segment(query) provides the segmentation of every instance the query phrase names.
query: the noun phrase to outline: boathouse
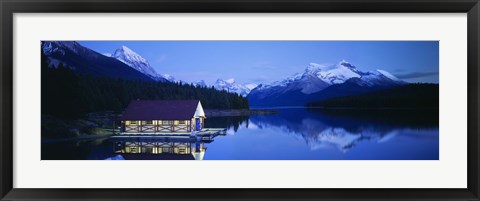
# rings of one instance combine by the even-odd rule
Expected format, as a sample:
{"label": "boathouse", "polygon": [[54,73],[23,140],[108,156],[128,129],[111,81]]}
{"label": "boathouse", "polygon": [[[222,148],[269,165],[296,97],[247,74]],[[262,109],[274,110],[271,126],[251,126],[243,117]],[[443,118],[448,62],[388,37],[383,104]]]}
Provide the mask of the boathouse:
{"label": "boathouse", "polygon": [[136,100],[131,102],[130,102],[123,115],[121,121],[121,134],[171,134],[181,134],[190,133],[194,131],[201,131],[204,127],[205,112],[204,111],[201,102],[198,100]]}

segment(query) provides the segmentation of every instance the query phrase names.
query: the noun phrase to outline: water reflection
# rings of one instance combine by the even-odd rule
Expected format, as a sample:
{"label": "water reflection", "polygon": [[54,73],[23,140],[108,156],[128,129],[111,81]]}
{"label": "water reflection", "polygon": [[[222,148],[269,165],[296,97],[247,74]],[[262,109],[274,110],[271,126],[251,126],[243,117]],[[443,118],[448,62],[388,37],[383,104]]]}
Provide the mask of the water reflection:
{"label": "water reflection", "polygon": [[218,128],[228,128],[226,135],[212,138],[198,138],[189,136],[181,138],[166,137],[144,138],[115,138],[42,144],[42,160],[120,160],[253,160],[396,160],[439,160],[439,145],[438,112],[433,111],[383,110],[374,111],[350,110],[327,110],[296,108],[294,109],[281,109],[277,114],[234,117],[210,117],[205,122],[205,127]]}
{"label": "water reflection", "polygon": [[329,110],[298,108],[286,109],[279,109],[278,115],[261,115],[251,116],[247,119],[238,119],[229,125],[220,123],[221,119],[210,118],[208,122],[221,127],[229,127],[226,137],[220,139],[209,146],[210,152],[205,159],[212,160],[219,159],[224,160],[233,159],[250,160],[322,160],[326,159],[337,160],[438,160],[439,156],[438,146],[438,112],[425,110]]}
{"label": "water reflection", "polygon": [[430,131],[438,129],[438,112],[427,110],[422,111],[396,110],[343,110],[299,109],[282,109],[279,115],[271,116],[252,116],[249,123],[262,129],[271,128],[278,128],[289,134],[294,135],[304,140],[311,150],[315,150],[324,148],[335,147],[343,152],[350,150],[358,144],[364,141],[373,141],[378,143],[382,143],[391,140],[401,133],[403,137],[420,138],[438,138],[438,133],[432,133],[426,132],[427,135],[415,135],[420,131]]}
{"label": "water reflection", "polygon": [[[230,134],[237,132],[240,127],[244,126],[248,127],[249,120],[250,116],[229,116],[225,117],[214,117],[208,118],[208,121],[205,121],[205,127],[216,128],[226,128],[228,129]],[[274,116],[272,115],[264,115],[267,116]]]}
{"label": "water reflection", "polygon": [[204,137],[185,136],[177,137],[125,137],[119,136],[121,137],[112,137],[110,141],[113,145],[113,152],[117,155],[107,158],[107,160],[203,160],[205,153],[207,149],[204,144],[213,142],[214,138],[218,136]]}

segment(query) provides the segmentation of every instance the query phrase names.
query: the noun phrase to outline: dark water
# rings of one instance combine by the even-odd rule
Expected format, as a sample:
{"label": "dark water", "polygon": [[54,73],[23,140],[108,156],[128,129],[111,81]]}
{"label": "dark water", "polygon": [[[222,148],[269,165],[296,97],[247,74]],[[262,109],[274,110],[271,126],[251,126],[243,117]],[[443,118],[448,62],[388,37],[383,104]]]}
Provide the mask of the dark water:
{"label": "dark water", "polygon": [[[175,145],[176,149],[163,149],[163,153],[159,154],[160,149],[144,148],[128,148],[130,152],[139,152],[143,154],[125,154],[119,159],[182,159],[225,160],[439,160],[439,138],[438,113],[429,111],[409,110],[328,110],[297,108],[279,109],[279,113],[274,115],[261,115],[238,117],[211,117],[206,119],[205,128],[228,128],[226,136],[216,136],[213,140],[192,139],[184,140],[175,139],[121,140],[103,139],[42,144],[42,160],[49,160],[101,160],[109,158],[118,159],[122,152],[122,147],[134,146],[140,142],[145,147],[151,146],[158,147],[168,144]],[[177,154],[163,154],[170,152],[183,153],[182,158]]]}

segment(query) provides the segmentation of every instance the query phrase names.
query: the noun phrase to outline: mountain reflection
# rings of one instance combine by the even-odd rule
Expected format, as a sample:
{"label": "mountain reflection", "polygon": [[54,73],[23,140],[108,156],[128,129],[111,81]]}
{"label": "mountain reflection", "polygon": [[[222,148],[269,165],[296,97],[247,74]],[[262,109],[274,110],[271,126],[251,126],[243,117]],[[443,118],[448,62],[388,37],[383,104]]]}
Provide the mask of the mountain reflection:
{"label": "mountain reflection", "polygon": [[429,111],[404,110],[329,110],[297,108],[293,109],[279,109],[277,114],[228,117],[210,117],[205,123],[205,127],[227,128],[226,136],[215,136],[209,139],[196,136],[175,137],[145,136],[118,138],[114,137],[91,140],[65,141],[42,144],[42,159],[51,160],[164,160],[296,160],[438,160],[439,156],[439,130],[438,113]]}
{"label": "mountain reflection", "polygon": [[438,129],[438,113],[430,111],[414,111],[380,110],[376,111],[354,110],[328,110],[328,111],[317,109],[286,109],[280,111],[278,115],[256,116],[251,116],[249,120],[250,127],[267,128],[279,129],[283,132],[293,135],[304,140],[311,150],[315,150],[324,148],[335,147],[344,152],[348,151],[360,143],[366,141],[373,141],[378,143],[382,143],[390,140],[396,137],[400,133],[402,137],[421,138],[435,138],[439,136],[435,135],[418,135],[418,132],[407,132],[410,131],[432,131]]}

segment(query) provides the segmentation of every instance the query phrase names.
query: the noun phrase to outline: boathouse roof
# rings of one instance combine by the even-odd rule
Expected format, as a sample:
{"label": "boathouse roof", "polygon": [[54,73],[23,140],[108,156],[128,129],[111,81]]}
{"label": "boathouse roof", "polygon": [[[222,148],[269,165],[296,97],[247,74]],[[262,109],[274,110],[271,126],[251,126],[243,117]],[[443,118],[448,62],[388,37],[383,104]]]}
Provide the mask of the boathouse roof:
{"label": "boathouse roof", "polygon": [[197,109],[202,111],[200,112],[204,117],[203,109],[199,100],[135,100],[130,102],[123,115],[122,120],[188,120],[196,116],[203,116],[199,115]]}

